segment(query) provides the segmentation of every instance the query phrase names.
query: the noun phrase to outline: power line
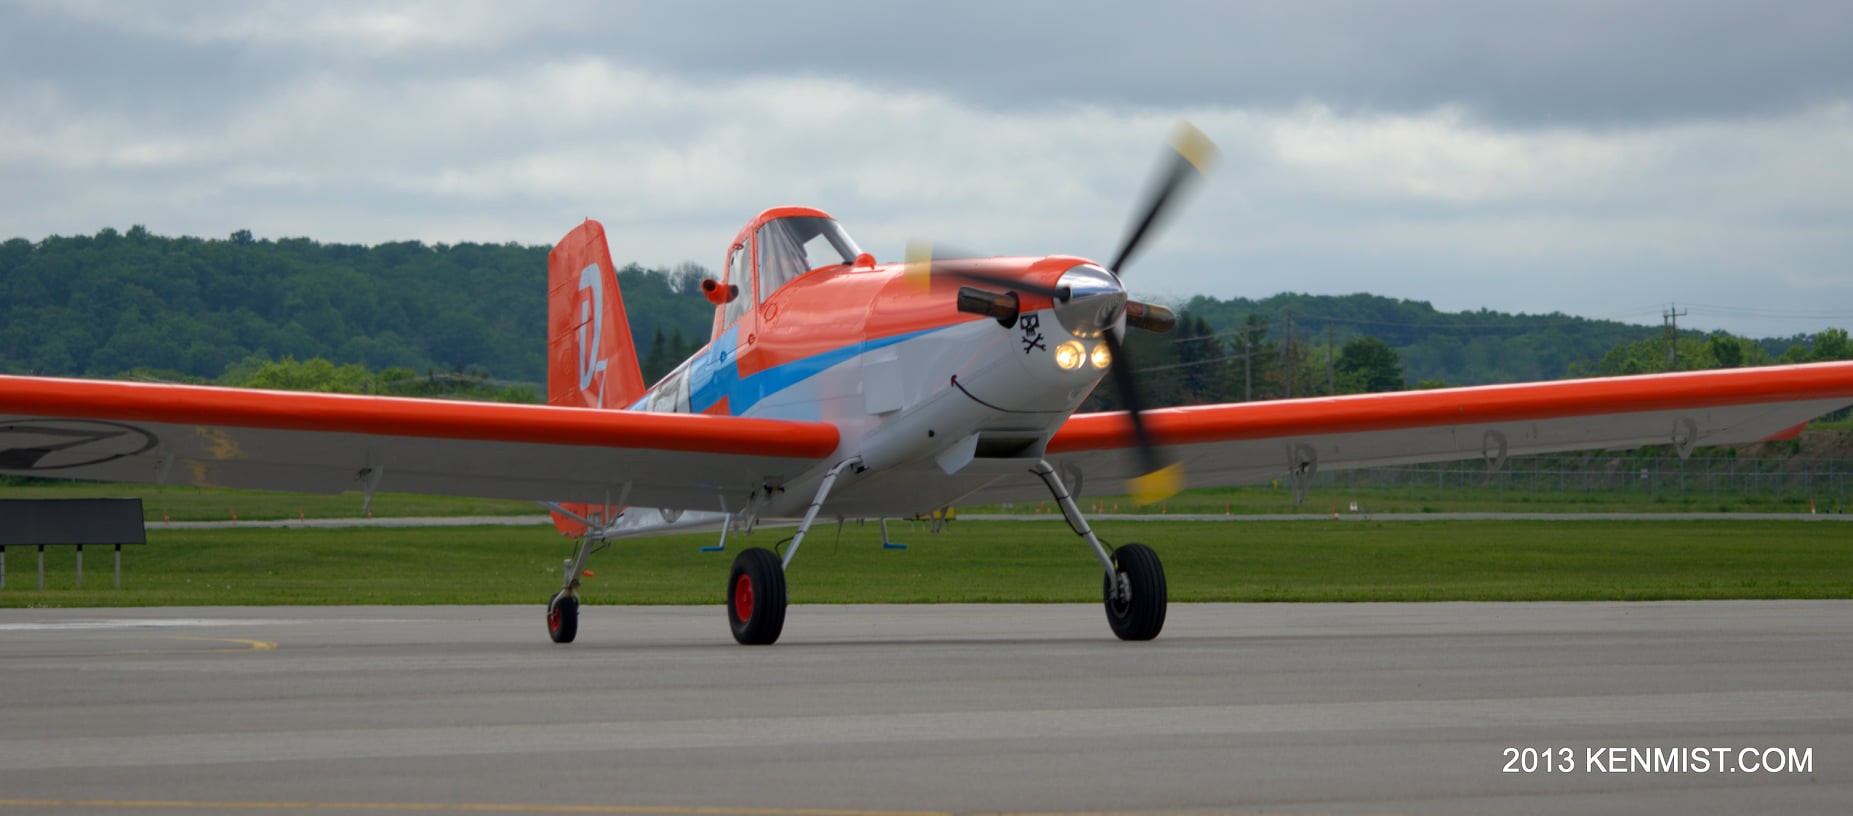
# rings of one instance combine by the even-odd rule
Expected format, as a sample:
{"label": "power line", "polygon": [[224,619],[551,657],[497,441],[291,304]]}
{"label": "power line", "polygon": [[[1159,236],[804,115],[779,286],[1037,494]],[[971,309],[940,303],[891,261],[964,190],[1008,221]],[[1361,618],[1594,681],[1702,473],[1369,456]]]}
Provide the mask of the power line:
{"label": "power line", "polygon": [[1135,370],[1141,373],[1163,371],[1229,361],[1237,359],[1241,359],[1255,355],[1280,357],[1281,351],[1270,351],[1252,350],[1244,353],[1234,353],[1213,358],[1145,367],[1140,367]]}
{"label": "power line", "polygon": [[[1299,319],[1364,326],[1380,326],[1400,328],[1473,331],[1490,330],[1532,330],[1554,326],[1594,322],[1620,322],[1605,319],[1574,316],[1538,316],[1525,323],[1510,322],[1504,323],[1447,323],[1407,322],[1375,319],[1309,314],[1294,312]],[[1235,335],[1251,328],[1245,327],[1204,336],[1222,337]],[[1247,314],[1264,315],[1264,312],[1256,311]],[[1656,312],[1660,307],[1653,307]]]}
{"label": "power line", "polygon": [[1853,312],[1812,309],[1776,309],[1760,307],[1728,306],[1689,303],[1688,307],[1700,308],[1702,314],[1713,314],[1721,316],[1752,317],[1791,320],[1853,320]]}

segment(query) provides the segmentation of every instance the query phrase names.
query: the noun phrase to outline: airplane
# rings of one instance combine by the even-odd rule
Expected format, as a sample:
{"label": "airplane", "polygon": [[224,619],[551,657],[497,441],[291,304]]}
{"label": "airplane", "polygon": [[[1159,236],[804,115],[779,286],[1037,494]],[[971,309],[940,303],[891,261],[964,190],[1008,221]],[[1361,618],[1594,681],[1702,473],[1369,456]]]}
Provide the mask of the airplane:
{"label": "airplane", "polygon": [[[1511,455],[1666,445],[1687,456],[1697,447],[1793,436],[1811,419],[1853,403],[1853,363],[1830,363],[1143,410],[1125,331],[1168,331],[1176,320],[1170,309],[1130,298],[1120,276],[1180,195],[1207,175],[1217,149],[1201,132],[1182,124],[1111,262],[1073,256],[966,258],[911,244],[903,261],[879,263],[822,210],[787,205],[760,212],[729,243],[720,273],[700,286],[715,312],[709,344],[646,389],[602,225],[590,218],[563,237],[548,256],[548,404],[520,405],[0,375],[0,474],[312,492],[394,491],[534,500],[550,510],[559,531],[580,541],[545,612],[551,641],[574,642],[586,561],[615,539],[673,531],[719,530],[720,545],[763,524],[797,524],[783,550],[747,547],[733,559],[722,599],[732,635],[742,645],[772,644],[785,627],[788,571],[817,519],[886,519],[939,514],[955,504],[1052,501],[1102,572],[1102,602],[1111,632],[1124,641],[1148,641],[1160,635],[1168,612],[1165,573],[1155,550],[1138,542],[1110,545],[1093,530],[1075,498],[1086,488],[1151,501],[1182,488],[1264,482],[1286,476],[1300,497],[1317,471],[1482,458],[1495,470]],[[1075,413],[1093,388],[1110,376],[1128,407],[1124,412]]]}

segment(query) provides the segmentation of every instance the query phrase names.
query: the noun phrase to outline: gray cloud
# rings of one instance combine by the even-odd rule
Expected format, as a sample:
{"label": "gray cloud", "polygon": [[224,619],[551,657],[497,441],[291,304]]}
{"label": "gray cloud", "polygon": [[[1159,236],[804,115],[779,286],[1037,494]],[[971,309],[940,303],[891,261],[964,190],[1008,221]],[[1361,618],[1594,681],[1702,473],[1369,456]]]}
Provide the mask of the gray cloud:
{"label": "gray cloud", "polygon": [[715,263],[736,226],[764,206],[804,202],[836,212],[875,254],[890,259],[913,234],[996,252],[1108,254],[1170,122],[1190,117],[1223,145],[1224,170],[1140,263],[1134,288],[1160,293],[1264,296],[1285,289],[1427,298],[1439,306],[1648,317],[1666,300],[1715,305],[1695,322],[1772,335],[1819,328],[1822,305],[1853,304],[1853,114],[1845,44],[1853,7],[1836,4],[1555,3],[941,3],[901,7],[863,3],[549,3],[515,10],[499,3],[124,3],[0,3],[0,233],[31,236],[143,223],[157,232],[221,236],[237,229],[338,241],[551,241],[583,216],[603,219],[621,260]]}
{"label": "gray cloud", "polygon": [[1608,126],[1782,113],[1853,95],[1853,7],[1835,0],[1758,2],[1567,0],[1545,3],[1408,0],[1401,2],[1113,2],[1106,0],[1011,2],[958,0],[900,8],[880,3],[649,4],[575,16],[584,25],[569,44],[680,74],[727,76],[745,72],[850,75],[896,88],[938,91],[996,106],[1081,104],[1287,108],[1312,100],[1346,111],[1417,111],[1456,105],[1487,121],[1524,126]]}
{"label": "gray cloud", "polygon": [[158,78],[164,95],[228,93],[262,87],[292,72],[363,62],[398,75],[516,66],[537,59],[605,58],[682,76],[722,79],[743,75],[846,76],[892,89],[937,92],[998,107],[1103,104],[1114,106],[1288,108],[1310,101],[1353,112],[1404,112],[1456,106],[1488,122],[1519,126],[1610,126],[1777,114],[1853,96],[1853,6],[1832,0],[1691,3],[1680,0],[1563,0],[1547,3],[1405,0],[1401,2],[1115,2],[1111,0],[952,0],[920,4],[707,2],[549,3],[518,9],[496,4],[276,4],[216,2],[153,6],[30,4],[2,9],[8,72],[56,74],[98,98],[132,102],[145,81]]}

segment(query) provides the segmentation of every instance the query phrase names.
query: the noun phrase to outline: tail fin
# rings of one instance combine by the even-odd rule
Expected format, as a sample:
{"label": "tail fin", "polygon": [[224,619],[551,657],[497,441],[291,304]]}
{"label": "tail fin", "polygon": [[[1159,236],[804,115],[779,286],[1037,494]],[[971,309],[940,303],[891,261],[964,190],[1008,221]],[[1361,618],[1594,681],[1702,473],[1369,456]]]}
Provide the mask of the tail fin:
{"label": "tail fin", "polygon": [[549,343],[548,404],[597,408],[621,408],[629,406],[646,392],[602,224],[589,219],[562,238],[549,255],[548,335]]}
{"label": "tail fin", "polygon": [[[626,314],[602,225],[589,219],[563,237],[549,255],[548,284],[548,336],[549,344],[548,399],[549,405],[597,408],[624,408],[646,393]],[[553,514],[556,527],[563,535],[582,536],[587,526],[557,512]],[[592,505],[569,504],[564,507],[584,517],[605,513],[605,509]]]}

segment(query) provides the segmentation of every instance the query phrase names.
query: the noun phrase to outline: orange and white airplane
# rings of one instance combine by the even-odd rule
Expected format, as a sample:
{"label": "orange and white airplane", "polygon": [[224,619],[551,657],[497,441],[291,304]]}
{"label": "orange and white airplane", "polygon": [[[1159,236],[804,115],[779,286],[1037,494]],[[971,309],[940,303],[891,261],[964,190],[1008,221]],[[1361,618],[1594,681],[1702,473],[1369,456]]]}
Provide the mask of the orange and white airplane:
{"label": "orange and white airplane", "polygon": [[[1669,444],[1684,454],[1699,446],[1777,439],[1819,415],[1853,403],[1853,362],[1140,410],[1133,368],[1123,351],[1124,330],[1169,330],[1170,312],[1129,298],[1118,276],[1172,201],[1213,162],[1215,148],[1185,125],[1114,260],[1104,265],[1073,256],[944,260],[912,248],[905,263],[877,263],[825,212],[796,206],[765,210],[745,226],[729,246],[721,277],[702,285],[715,310],[711,342],[656,384],[645,389],[602,227],[590,219],[564,237],[549,256],[548,405],[514,405],[0,375],[0,472],[52,477],[319,492],[380,490],[537,500],[553,510],[558,528],[582,541],[546,611],[549,633],[557,643],[576,637],[580,581],[588,556],[614,538],[702,528],[746,532],[765,522],[798,520],[782,556],[757,546],[738,553],[725,586],[726,615],[742,644],[772,644],[784,627],[787,571],[816,518],[912,518],[958,504],[1053,500],[1103,571],[1103,601],[1111,629],[1122,640],[1151,640],[1163,628],[1167,604],[1164,572],[1154,550],[1133,542],[1111,547],[1093,532],[1074,499],[1082,488],[1156,496],[1186,487],[1259,482],[1287,474],[1301,491],[1315,471],[1484,457],[1495,468],[1509,455]],[[1082,400],[1111,373],[1132,411],[1076,415]]]}

